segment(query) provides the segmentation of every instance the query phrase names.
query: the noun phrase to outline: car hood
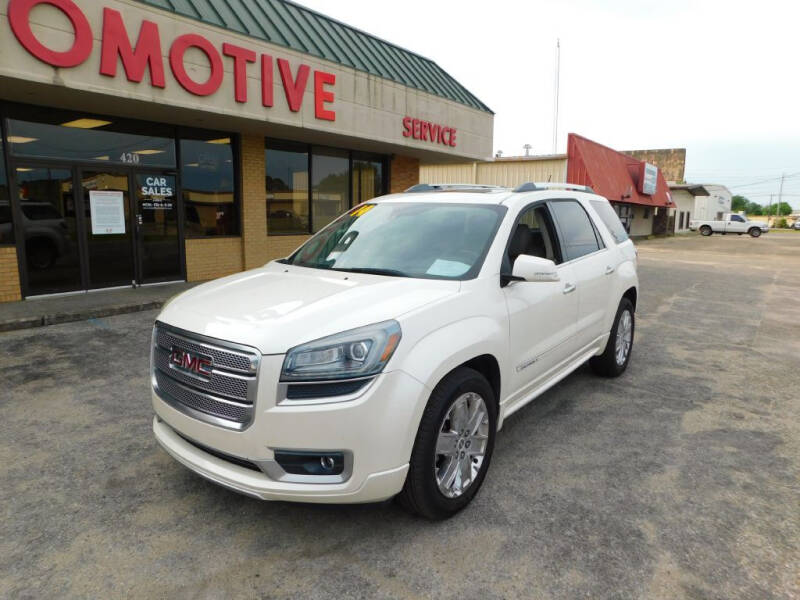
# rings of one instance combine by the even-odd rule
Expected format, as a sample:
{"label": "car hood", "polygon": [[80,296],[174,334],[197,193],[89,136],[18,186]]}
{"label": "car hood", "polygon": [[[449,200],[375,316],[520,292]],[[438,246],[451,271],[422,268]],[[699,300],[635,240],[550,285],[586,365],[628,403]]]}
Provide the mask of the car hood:
{"label": "car hood", "polygon": [[418,279],[352,273],[305,268],[273,262],[263,267],[203,284],[177,296],[164,307],[158,318],[161,322],[192,332],[257,348],[264,354],[281,354],[299,344],[350,329],[399,317],[404,314],[457,293],[461,287],[459,281]]}

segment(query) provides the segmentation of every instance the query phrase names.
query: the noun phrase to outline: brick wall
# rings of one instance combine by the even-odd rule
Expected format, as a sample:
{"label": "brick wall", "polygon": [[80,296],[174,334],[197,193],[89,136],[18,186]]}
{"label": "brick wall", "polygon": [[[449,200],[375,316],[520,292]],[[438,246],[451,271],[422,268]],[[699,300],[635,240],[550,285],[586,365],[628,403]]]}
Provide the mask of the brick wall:
{"label": "brick wall", "polygon": [[16,247],[0,247],[0,302],[7,302],[22,300],[18,267]]}
{"label": "brick wall", "polygon": [[671,149],[623,151],[623,153],[628,155],[638,160],[647,162],[656,166],[660,169],[665,179],[669,182],[674,182],[683,183],[685,174],[686,148],[674,148]]}
{"label": "brick wall", "polygon": [[404,156],[395,156],[391,162],[390,172],[391,176],[389,189],[390,193],[399,193],[410,187],[419,183],[420,171],[420,164],[418,159]]}
{"label": "brick wall", "polygon": [[185,240],[187,276],[187,281],[204,281],[214,279],[242,271],[242,238],[215,238],[211,237],[202,239],[189,239]]}

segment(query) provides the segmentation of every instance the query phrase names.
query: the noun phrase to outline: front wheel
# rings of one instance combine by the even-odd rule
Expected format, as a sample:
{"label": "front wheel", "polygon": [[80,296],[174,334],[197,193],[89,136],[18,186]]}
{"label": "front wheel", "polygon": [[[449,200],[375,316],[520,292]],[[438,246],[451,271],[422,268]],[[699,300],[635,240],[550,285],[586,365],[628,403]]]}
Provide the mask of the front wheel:
{"label": "front wheel", "polygon": [[595,356],[590,359],[590,366],[598,375],[609,377],[618,377],[625,371],[629,363],[633,345],[635,325],[634,308],[629,298],[622,298],[604,351],[600,356]]}
{"label": "front wheel", "polygon": [[749,231],[750,236],[754,238],[760,237],[761,233],[761,229],[757,228],[751,228]]}
{"label": "front wheel", "polygon": [[469,503],[481,487],[491,460],[497,426],[497,407],[493,390],[484,376],[472,369],[460,367],[444,378],[433,391],[423,415],[415,441],[405,485],[398,498],[401,504],[411,511],[430,519],[445,519],[455,514]]}
{"label": "front wheel", "polygon": [[705,226],[700,227],[700,231],[701,235],[705,236],[709,236],[713,234],[711,227],[707,225],[703,225]]}

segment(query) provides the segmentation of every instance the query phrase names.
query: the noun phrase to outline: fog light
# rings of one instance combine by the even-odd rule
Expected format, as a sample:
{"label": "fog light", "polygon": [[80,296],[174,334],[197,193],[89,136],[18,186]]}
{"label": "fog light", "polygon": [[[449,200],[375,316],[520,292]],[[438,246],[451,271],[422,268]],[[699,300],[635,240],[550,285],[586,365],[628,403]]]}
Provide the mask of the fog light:
{"label": "fog light", "polygon": [[275,454],[275,459],[285,472],[290,474],[320,476],[339,475],[344,472],[344,454],[340,452],[310,452],[277,450]]}

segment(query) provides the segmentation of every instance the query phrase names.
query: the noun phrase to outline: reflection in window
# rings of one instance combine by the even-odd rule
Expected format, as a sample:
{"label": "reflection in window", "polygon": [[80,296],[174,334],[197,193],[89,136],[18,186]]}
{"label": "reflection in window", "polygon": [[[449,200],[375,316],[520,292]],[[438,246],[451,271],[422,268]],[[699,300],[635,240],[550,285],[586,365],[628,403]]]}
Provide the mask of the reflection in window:
{"label": "reflection in window", "polygon": [[308,162],[308,151],[268,147],[266,151],[266,161],[267,229],[269,234],[306,234],[309,230],[309,212],[308,195],[309,191]]}
{"label": "reflection in window", "polygon": [[137,166],[175,167],[175,145],[173,138],[150,135],[143,135],[118,131],[119,127],[112,122],[98,119],[76,119],[58,124],[9,119],[7,139],[10,153],[15,156],[94,161],[112,164],[125,164]]}
{"label": "reflection in window", "polygon": [[350,208],[350,195],[349,190],[350,180],[348,152],[344,151],[314,149],[312,156],[312,174],[313,178],[312,195],[312,231],[316,233]]}
{"label": "reflection in window", "polygon": [[78,247],[77,220],[71,170],[33,167],[17,167],[16,172],[16,182],[19,195],[19,204],[23,216],[21,225],[25,238],[25,252],[29,294],[34,295],[77,290],[82,288]]}
{"label": "reflection in window", "polygon": [[182,197],[184,205],[186,236],[239,235],[239,212],[236,200],[232,142],[230,137],[220,137],[211,133],[200,139],[187,139],[183,137],[180,141],[181,157]]}
{"label": "reflection in window", "polygon": [[11,217],[10,196],[8,186],[8,180],[5,167],[5,160],[3,150],[2,139],[0,139],[0,244],[12,244],[14,241],[13,222]]}

